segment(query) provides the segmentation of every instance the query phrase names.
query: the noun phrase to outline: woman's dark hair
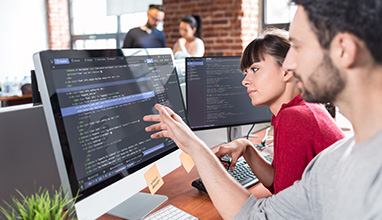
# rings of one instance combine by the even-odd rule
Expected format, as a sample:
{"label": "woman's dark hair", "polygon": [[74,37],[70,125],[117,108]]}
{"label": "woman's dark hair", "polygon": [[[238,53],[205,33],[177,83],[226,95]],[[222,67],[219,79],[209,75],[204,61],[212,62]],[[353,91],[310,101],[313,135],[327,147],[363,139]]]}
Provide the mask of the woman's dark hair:
{"label": "woman's dark hair", "polygon": [[191,28],[196,28],[196,31],[194,35],[199,38],[203,37],[202,36],[202,20],[200,16],[198,15],[188,15],[184,17],[180,20],[183,22],[190,24]]}
{"label": "woman's dark hair", "polygon": [[274,29],[264,31],[264,35],[253,40],[245,49],[242,55],[239,67],[240,71],[244,73],[246,69],[248,69],[253,63],[258,62],[264,60],[264,55],[268,55],[273,57],[277,64],[281,67],[283,63],[287,53],[290,47],[290,43],[288,39],[288,35],[286,31]]}

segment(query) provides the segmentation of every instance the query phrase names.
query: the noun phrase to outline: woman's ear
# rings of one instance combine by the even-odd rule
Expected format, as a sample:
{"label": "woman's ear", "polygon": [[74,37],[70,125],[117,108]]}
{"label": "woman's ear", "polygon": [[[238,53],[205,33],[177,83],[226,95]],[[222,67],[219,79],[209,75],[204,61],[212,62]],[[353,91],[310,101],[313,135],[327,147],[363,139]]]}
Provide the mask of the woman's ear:
{"label": "woman's ear", "polygon": [[293,72],[292,71],[288,71],[284,70],[283,75],[283,80],[286,82],[291,81],[289,80],[293,79]]}

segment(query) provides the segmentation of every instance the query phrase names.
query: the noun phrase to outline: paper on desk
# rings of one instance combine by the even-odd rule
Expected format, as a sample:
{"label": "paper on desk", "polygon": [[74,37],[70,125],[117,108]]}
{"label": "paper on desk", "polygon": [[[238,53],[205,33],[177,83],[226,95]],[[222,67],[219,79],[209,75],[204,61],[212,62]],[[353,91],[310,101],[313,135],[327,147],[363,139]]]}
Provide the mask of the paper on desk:
{"label": "paper on desk", "polygon": [[179,157],[183,166],[188,173],[190,172],[195,165],[193,159],[187,154],[183,152],[179,155]]}
{"label": "paper on desk", "polygon": [[144,175],[146,182],[151,193],[151,194],[155,194],[155,193],[164,183],[164,182],[157,168],[156,164],[154,164]]}

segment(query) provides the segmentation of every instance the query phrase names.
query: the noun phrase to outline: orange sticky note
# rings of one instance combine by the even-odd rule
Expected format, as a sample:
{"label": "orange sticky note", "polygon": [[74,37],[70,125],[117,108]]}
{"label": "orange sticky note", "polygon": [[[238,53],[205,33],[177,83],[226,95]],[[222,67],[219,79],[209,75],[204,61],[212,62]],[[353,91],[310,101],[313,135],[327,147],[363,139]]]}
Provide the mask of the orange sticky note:
{"label": "orange sticky note", "polygon": [[144,175],[146,182],[151,193],[151,194],[155,194],[155,193],[164,183],[164,182],[157,168],[156,164],[154,164]]}
{"label": "orange sticky note", "polygon": [[187,154],[183,152],[179,155],[179,157],[183,166],[188,173],[189,173],[194,166],[195,165],[193,159]]}

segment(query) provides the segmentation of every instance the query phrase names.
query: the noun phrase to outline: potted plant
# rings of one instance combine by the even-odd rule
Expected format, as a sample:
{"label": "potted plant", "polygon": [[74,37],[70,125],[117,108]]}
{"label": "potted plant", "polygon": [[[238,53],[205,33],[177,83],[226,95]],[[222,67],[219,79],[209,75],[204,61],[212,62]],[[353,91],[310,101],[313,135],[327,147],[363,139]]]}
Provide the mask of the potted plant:
{"label": "potted plant", "polygon": [[47,189],[42,190],[40,187],[34,194],[26,196],[17,190],[17,192],[20,196],[20,198],[12,197],[12,201],[11,204],[5,202],[6,207],[0,207],[0,211],[7,219],[12,220],[20,219],[27,220],[57,220],[76,219],[75,216],[74,202],[77,197],[71,199],[68,194],[64,194],[61,187],[58,191],[52,189],[50,193]]}

